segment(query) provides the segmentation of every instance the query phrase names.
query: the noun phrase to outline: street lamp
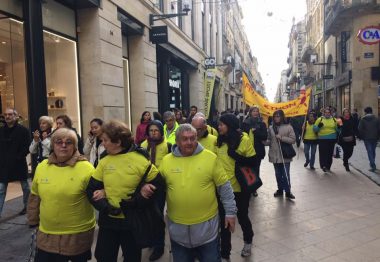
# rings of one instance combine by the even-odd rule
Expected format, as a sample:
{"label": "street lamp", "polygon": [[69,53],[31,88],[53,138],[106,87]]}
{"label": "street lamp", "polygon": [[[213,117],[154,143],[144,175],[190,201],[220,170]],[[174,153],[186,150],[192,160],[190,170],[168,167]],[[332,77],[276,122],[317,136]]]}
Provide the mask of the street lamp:
{"label": "street lamp", "polygon": [[185,16],[189,14],[187,13],[191,11],[190,4],[190,0],[182,0],[182,12],[174,14],[150,14],[149,16],[149,20],[151,27],[154,23],[154,21],[156,21],[171,18],[181,16]]}

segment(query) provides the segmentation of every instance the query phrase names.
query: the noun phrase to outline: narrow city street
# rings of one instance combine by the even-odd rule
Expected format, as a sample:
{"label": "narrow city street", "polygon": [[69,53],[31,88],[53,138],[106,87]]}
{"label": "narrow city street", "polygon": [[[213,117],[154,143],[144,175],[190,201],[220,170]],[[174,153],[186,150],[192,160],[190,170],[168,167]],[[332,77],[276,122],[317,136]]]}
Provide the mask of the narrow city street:
{"label": "narrow city street", "polygon": [[[351,166],[351,174],[344,171],[341,159],[334,159],[332,172],[325,174],[318,167],[315,172],[303,167],[304,158],[301,152],[299,159],[295,158],[291,165],[291,173],[292,191],[296,197],[295,201],[272,197],[276,187],[273,167],[266,158],[262,163],[262,176],[264,185],[259,191],[259,197],[251,199],[250,213],[255,231],[253,257],[245,259],[241,258],[240,253],[243,244],[242,233],[239,226],[233,235],[231,260],[235,262],[242,261],[274,261],[279,262],[284,261],[318,261],[329,262],[352,261],[380,261],[380,254],[378,250],[380,246],[380,189],[378,185]],[[25,216],[11,216],[21,210],[21,198],[17,197],[6,202],[5,208],[0,228],[0,261],[26,261],[30,250],[31,231],[26,224]],[[367,165],[364,151],[360,141],[353,156],[351,163],[360,162],[356,159],[361,159],[362,169]],[[158,261],[171,261],[169,253],[169,245],[166,245],[165,255]],[[20,195],[20,188],[15,184],[9,188],[12,194]],[[147,248],[143,254],[143,261],[148,261],[150,252]],[[373,173],[374,176],[380,176],[380,173]]]}

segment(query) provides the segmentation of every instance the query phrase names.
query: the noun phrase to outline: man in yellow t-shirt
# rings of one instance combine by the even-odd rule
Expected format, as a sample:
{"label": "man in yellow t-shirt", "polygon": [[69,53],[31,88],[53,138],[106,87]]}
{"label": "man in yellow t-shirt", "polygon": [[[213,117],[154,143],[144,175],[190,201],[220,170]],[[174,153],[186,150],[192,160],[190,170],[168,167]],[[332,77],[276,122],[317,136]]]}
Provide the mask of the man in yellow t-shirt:
{"label": "man in yellow t-shirt", "polygon": [[[216,189],[226,212],[225,225],[231,232],[234,231],[235,224],[236,206],[231,185],[225,172],[221,165],[217,163],[217,158],[214,153],[204,148],[201,144],[197,142],[197,131],[189,124],[183,124],[176,130],[176,145],[173,146],[173,152],[165,156],[160,165],[159,170],[166,183],[167,192],[166,196],[168,219],[168,226],[174,261],[194,260],[194,253],[199,254],[203,261],[220,261],[220,255],[218,234],[219,230],[218,204],[216,196]],[[153,191],[142,192],[143,196],[149,196]]]}
{"label": "man in yellow t-shirt", "polygon": [[217,137],[213,135],[208,132],[206,119],[202,116],[196,115],[192,120],[192,126],[196,129],[198,142],[205,148],[213,152],[214,154],[216,151],[216,143]]}

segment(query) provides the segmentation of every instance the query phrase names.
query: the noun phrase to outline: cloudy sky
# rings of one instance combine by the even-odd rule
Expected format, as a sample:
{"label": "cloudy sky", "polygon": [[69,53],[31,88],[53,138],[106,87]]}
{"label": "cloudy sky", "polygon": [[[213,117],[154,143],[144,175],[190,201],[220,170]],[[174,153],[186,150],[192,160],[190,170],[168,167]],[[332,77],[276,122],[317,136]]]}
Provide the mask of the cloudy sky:
{"label": "cloudy sky", "polygon": [[306,11],[306,0],[238,0],[239,5],[242,7],[244,19],[243,24],[248,37],[253,55],[257,57],[259,65],[259,71],[266,87],[266,92],[268,99],[273,101],[278,83],[279,83],[281,75],[281,71],[288,68],[287,61],[289,50],[287,46],[293,18],[294,17],[296,23],[304,18]]}

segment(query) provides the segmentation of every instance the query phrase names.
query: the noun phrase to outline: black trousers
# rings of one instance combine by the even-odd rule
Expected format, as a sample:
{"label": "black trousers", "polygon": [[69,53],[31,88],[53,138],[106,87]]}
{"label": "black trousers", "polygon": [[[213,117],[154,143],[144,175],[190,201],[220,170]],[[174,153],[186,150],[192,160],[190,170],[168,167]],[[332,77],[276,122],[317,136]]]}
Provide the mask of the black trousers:
{"label": "black trousers", "polygon": [[343,162],[344,164],[348,164],[348,160],[349,160],[353,153],[354,146],[353,143],[341,143],[341,146],[343,150]]}
{"label": "black trousers", "polygon": [[91,250],[89,250],[81,254],[73,256],[67,256],[55,253],[52,253],[44,251],[40,249],[37,249],[37,250],[34,262],[66,262],[70,261],[75,262],[86,262],[91,259]]}
{"label": "black trousers", "polygon": [[320,139],[318,143],[319,147],[319,158],[320,166],[321,168],[325,167],[328,169],[330,169],[332,164],[333,158],[334,148],[336,140],[332,139]]}
{"label": "black trousers", "polygon": [[[246,192],[234,192],[236,204],[238,209],[237,214],[238,221],[242,229],[244,242],[249,244],[252,243],[253,238],[254,234],[251,222],[248,213],[249,203],[251,194]],[[225,213],[222,205],[219,203],[219,209],[221,221],[221,254],[222,258],[229,258],[232,246],[231,245],[231,233],[228,228],[226,230],[224,223],[225,217]]]}
{"label": "black trousers", "polygon": [[95,257],[98,262],[116,262],[118,255],[120,245],[122,250],[124,258],[124,262],[141,262],[141,248],[137,247],[135,239],[131,231],[123,229],[114,229],[99,227],[97,242],[95,252]]}

